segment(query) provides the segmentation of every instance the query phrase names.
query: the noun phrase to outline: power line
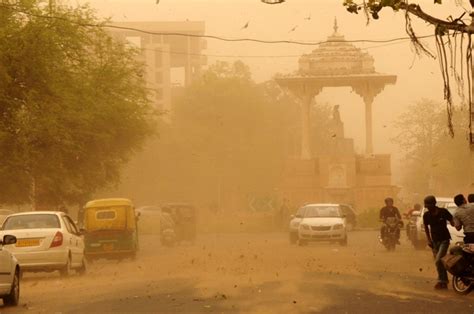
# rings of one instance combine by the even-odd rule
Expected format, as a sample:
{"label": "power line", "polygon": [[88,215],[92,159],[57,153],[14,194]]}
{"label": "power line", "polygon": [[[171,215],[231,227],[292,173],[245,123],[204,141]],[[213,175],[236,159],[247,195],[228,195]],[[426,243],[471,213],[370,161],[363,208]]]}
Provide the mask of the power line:
{"label": "power line", "polygon": [[[287,44],[309,46],[316,46],[327,43],[335,43],[339,42],[354,43],[390,43],[412,39],[409,37],[399,37],[382,40],[361,39],[351,40],[329,40],[314,42],[297,41],[287,40],[267,40],[251,38],[229,38],[215,35],[195,34],[175,32],[157,32],[131,27],[103,23],[99,24],[87,23],[75,21],[64,17],[58,16],[37,14],[17,9],[12,5],[0,4],[0,6],[11,10],[15,12],[24,14],[31,17],[67,21],[74,24],[85,27],[100,28],[106,28],[131,31],[150,35],[161,36],[174,36],[196,38],[202,38],[228,42],[252,42],[266,44]],[[424,35],[422,36],[418,36],[418,39],[430,38],[436,35]]]}
{"label": "power line", "polygon": [[[201,57],[200,56],[206,57],[221,58],[294,58],[301,57],[301,54],[287,55],[232,55],[218,54],[196,53],[190,53],[182,51],[163,50],[150,48],[140,48],[140,50],[151,51],[162,53],[168,53],[178,55],[185,55]],[[403,44],[403,41],[399,41],[381,45],[378,45],[360,48],[362,50],[367,50],[381,48],[394,45]]]}

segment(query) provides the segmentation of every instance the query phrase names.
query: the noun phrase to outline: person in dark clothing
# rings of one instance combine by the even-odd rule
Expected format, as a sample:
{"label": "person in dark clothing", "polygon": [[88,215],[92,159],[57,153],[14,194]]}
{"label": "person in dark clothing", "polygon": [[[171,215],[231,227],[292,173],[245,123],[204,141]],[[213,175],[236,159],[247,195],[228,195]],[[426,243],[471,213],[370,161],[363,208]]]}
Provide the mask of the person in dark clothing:
{"label": "person in dark clothing", "polygon": [[[394,202],[392,198],[386,198],[385,201],[385,205],[380,211],[380,221],[384,223],[388,217],[394,217],[401,221],[401,216],[399,211],[397,207],[393,206]],[[386,228],[385,224],[381,227],[381,232],[380,234],[382,240],[384,237]],[[399,241],[400,235],[400,231],[398,228],[397,234],[398,244],[400,244]]]}
{"label": "person in dark clothing", "polygon": [[474,194],[469,194],[468,197],[467,202],[470,203],[474,203]]}
{"label": "person in dark clothing", "polygon": [[429,195],[424,200],[424,206],[428,209],[423,216],[423,223],[425,227],[425,231],[428,242],[428,244],[432,249],[438,274],[438,281],[434,288],[437,289],[447,289],[448,278],[446,269],[444,267],[441,260],[446,254],[450,243],[451,237],[447,225],[448,222],[454,226],[453,217],[446,208],[440,208],[436,206],[437,202],[435,196]]}

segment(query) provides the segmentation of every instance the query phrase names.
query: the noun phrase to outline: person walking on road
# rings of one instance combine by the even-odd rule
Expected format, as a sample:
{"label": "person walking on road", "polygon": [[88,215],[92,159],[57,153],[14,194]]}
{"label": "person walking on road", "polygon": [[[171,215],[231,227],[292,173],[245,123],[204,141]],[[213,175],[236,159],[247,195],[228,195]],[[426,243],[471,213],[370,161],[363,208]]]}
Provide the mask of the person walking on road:
{"label": "person walking on road", "polygon": [[454,223],[455,227],[459,232],[462,228],[464,232],[464,243],[466,244],[470,243],[474,243],[474,204],[470,203],[468,204],[465,198],[462,194],[454,196],[454,202],[458,207],[454,215]]}
{"label": "person walking on road", "polygon": [[437,202],[435,196],[429,195],[424,200],[424,206],[428,209],[423,216],[423,222],[425,227],[425,231],[428,242],[428,244],[432,249],[433,254],[438,275],[438,281],[434,288],[438,290],[447,289],[448,279],[447,272],[441,260],[446,254],[450,243],[451,237],[447,225],[448,222],[454,226],[453,217],[448,210],[436,206]]}

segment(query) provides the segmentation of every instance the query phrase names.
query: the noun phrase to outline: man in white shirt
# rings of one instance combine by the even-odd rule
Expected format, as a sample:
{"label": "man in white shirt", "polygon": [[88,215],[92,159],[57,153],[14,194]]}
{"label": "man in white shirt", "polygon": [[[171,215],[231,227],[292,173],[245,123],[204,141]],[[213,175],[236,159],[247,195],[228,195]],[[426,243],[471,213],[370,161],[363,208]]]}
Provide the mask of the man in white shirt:
{"label": "man in white shirt", "polygon": [[463,229],[465,235],[464,239],[464,243],[474,243],[474,204],[470,203],[468,204],[466,200],[462,194],[454,196],[454,201],[458,208],[454,215],[454,224],[456,229],[459,230]]}

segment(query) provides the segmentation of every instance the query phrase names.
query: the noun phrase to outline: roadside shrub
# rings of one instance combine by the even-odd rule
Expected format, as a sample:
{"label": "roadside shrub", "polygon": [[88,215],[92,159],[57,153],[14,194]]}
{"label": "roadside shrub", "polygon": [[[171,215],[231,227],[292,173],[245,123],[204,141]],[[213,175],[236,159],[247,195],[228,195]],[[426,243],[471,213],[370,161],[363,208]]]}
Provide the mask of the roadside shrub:
{"label": "roadside shrub", "polygon": [[364,211],[360,212],[357,218],[357,224],[359,228],[376,228],[380,227],[379,216],[380,209],[370,208],[372,209],[367,209]]}

